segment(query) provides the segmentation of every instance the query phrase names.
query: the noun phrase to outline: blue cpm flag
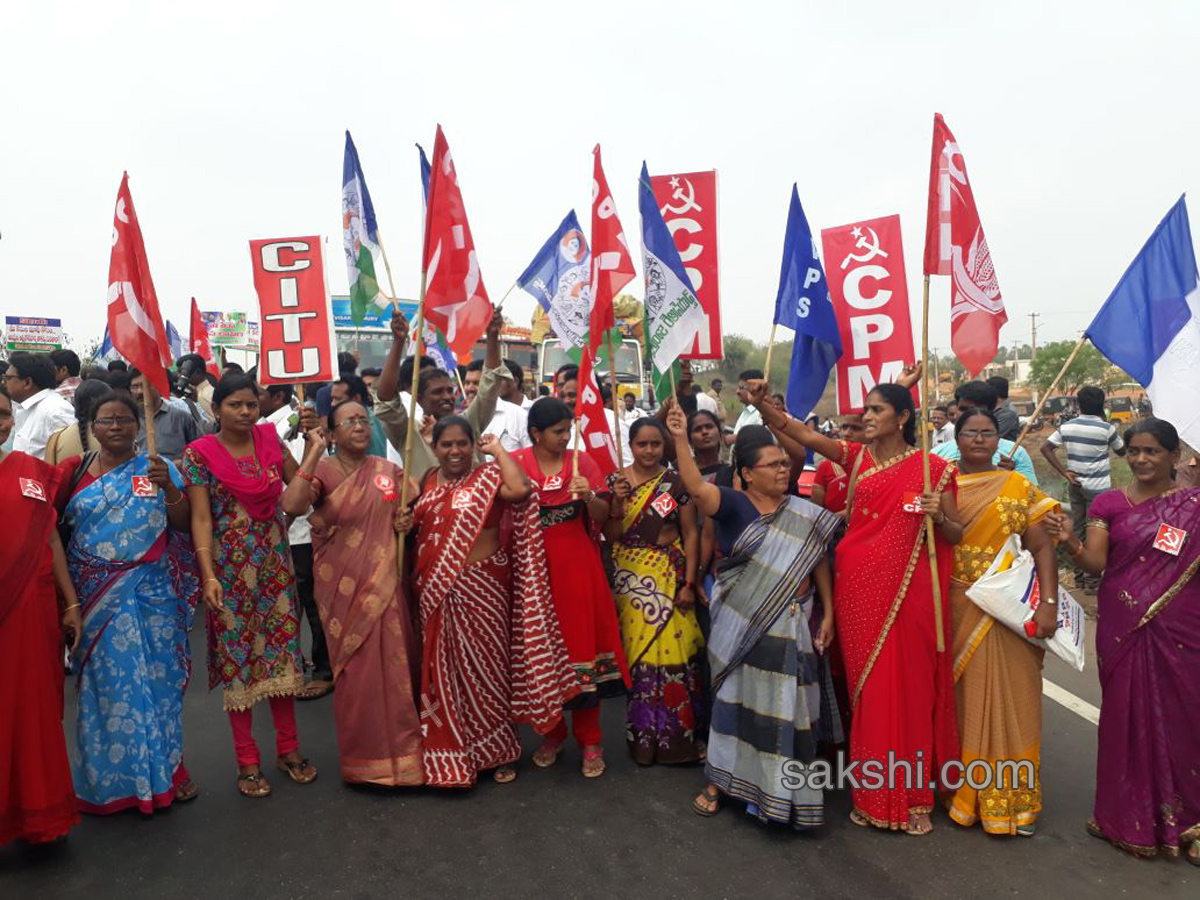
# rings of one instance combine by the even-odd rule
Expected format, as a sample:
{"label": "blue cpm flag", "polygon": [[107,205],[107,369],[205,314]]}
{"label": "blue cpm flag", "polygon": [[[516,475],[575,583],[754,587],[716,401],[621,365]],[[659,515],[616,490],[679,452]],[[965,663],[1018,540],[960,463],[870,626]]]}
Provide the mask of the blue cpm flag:
{"label": "blue cpm flag", "polygon": [[1137,255],[1086,331],[1086,336],[1111,362],[1123,369],[1146,388],[1156,417],[1170,421],[1183,439],[1194,447],[1200,445],[1200,385],[1195,374],[1200,367],[1200,282],[1185,201],[1181,196]]}
{"label": "blue cpm flag", "polygon": [[794,183],[790,203],[774,322],[794,331],[794,339],[785,403],[791,414],[802,419],[808,416],[817,404],[826,386],[831,371],[842,354],[842,346],[836,318],[813,236],[800,203],[797,188]]}

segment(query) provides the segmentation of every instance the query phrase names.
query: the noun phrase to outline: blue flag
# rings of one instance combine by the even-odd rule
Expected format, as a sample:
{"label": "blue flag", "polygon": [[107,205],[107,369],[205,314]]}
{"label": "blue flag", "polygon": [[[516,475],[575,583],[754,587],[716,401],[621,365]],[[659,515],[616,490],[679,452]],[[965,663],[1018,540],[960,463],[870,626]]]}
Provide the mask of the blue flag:
{"label": "blue flag", "polygon": [[93,357],[94,360],[101,361],[117,358],[110,336],[108,326],[106,325],[102,342]]}
{"label": "blue flag", "polygon": [[170,320],[166,320],[166,325],[167,337],[172,359],[177,360],[182,354],[182,349],[183,343],[181,335]]}
{"label": "blue flag", "polygon": [[780,279],[773,322],[793,330],[794,339],[786,397],[788,412],[800,419],[807,417],[818,403],[828,381],[829,374],[843,352],[837,322],[817,248],[799,200],[797,188],[793,185],[784,245]]}
{"label": "blue flag", "polygon": [[1146,387],[1156,417],[1170,421],[1183,439],[1193,446],[1200,446],[1200,381],[1196,380],[1200,362],[1200,282],[1185,201],[1181,195],[1125,272],[1085,333],[1108,359]]}
{"label": "blue flag", "polygon": [[516,280],[517,285],[536,300],[547,313],[554,332],[565,349],[582,348],[587,341],[591,306],[590,293],[590,252],[574,210],[571,210],[541,248],[527,268]]}
{"label": "blue flag", "polygon": [[385,310],[391,303],[378,286],[375,268],[376,258],[380,255],[376,216],[357,152],[349,131],[346,130],[342,185],[343,240],[350,290],[350,303],[352,319],[357,326],[365,321],[367,307],[372,304]]}
{"label": "blue flag", "polygon": [[416,144],[419,154],[419,161],[424,201],[427,203],[431,171],[431,166],[423,149],[420,144]]}

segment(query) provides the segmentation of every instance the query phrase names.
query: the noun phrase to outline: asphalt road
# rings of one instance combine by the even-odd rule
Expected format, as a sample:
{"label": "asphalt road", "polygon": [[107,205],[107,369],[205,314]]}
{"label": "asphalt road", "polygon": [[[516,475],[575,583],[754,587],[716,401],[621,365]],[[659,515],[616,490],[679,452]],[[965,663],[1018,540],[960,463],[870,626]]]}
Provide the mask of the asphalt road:
{"label": "asphalt road", "polygon": [[[1047,698],[1044,713],[1044,810],[1035,839],[997,838],[956,826],[942,812],[934,813],[935,833],[923,838],[859,828],[848,822],[849,795],[835,792],[827,800],[828,824],[817,833],[800,834],[758,823],[732,803],[711,820],[698,817],[688,807],[702,780],[698,768],[638,768],[623,751],[622,703],[609,701],[603,717],[610,768],[601,780],[583,780],[573,746],[550,771],[522,762],[518,780],[506,786],[486,781],[470,792],[350,788],[339,782],[331,698],[298,705],[303,749],[322,770],[317,783],[302,787],[275,776],[273,797],[248,801],[235,792],[231,737],[218,695],[207,693],[199,670],[186,696],[187,762],[203,793],[195,802],[147,818],[135,812],[84,820],[63,845],[50,848],[0,847],[0,899],[37,898],[401,898],[475,894],[524,898],[534,891],[566,897],[956,897],[1154,896],[1158,900],[1200,897],[1200,870],[1178,860],[1139,861],[1085,834],[1094,785],[1096,726]],[[1051,660],[1045,675],[1093,704],[1100,703],[1093,665],[1081,677]],[[266,760],[273,751],[266,708],[256,714],[256,732]],[[193,634],[194,659],[202,661],[202,629]],[[537,742],[525,734],[526,758]]]}

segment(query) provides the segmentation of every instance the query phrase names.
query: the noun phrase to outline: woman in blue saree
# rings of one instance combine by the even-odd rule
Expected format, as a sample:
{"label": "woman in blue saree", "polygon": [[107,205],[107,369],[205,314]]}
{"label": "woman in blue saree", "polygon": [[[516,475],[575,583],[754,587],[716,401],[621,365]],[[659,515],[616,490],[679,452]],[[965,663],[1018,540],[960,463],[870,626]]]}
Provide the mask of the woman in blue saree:
{"label": "woman in blue saree", "polygon": [[111,392],[97,399],[90,415],[99,450],[63,462],[63,523],[72,530],[65,549],[70,573],[82,606],[82,633],[76,648],[77,694],[76,748],[72,760],[75,789],[81,811],[101,815],[135,807],[144,814],[194,797],[198,793],[183,764],[182,707],[190,669],[188,630],[200,589],[195,564],[186,535],[191,515],[181,476],[172,463],[134,450],[138,429],[137,406],[127,394]]}

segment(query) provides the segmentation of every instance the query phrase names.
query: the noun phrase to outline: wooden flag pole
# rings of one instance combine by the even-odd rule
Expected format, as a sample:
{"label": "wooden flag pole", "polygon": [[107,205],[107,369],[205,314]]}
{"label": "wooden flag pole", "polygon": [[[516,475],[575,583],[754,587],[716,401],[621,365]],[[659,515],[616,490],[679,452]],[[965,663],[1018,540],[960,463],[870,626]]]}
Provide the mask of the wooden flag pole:
{"label": "wooden flag pole", "polygon": [[572,478],[578,477],[579,473],[579,455],[583,447],[583,442],[579,422],[577,418],[573,418],[574,442],[575,448],[572,454]]}
{"label": "wooden flag pole", "polygon": [[1049,398],[1053,393],[1087,340],[1086,333],[1079,340],[1049,387],[1044,393],[1039,403],[1015,441],[1012,452],[1007,458],[1011,459],[1039,418],[1042,411]]}
{"label": "wooden flag pole", "polygon": [[142,395],[146,431],[147,449],[150,456],[157,456],[157,442],[156,429],[154,421],[154,412],[151,405],[151,385],[148,376],[143,372],[142,377],[143,386]]}
{"label": "wooden flag pole", "polygon": [[394,308],[397,308],[397,298],[389,262],[384,246],[377,230],[376,235],[377,242],[384,265],[388,280],[392,303]]}
{"label": "wooden flag pole", "polygon": [[775,341],[777,324],[773,323],[770,333],[767,347],[764,368],[764,377],[769,386],[771,377],[770,373],[773,350]]}
{"label": "wooden flag pole", "polygon": [[500,312],[505,302],[517,286],[515,282],[508,289],[502,297],[499,303],[495,305],[495,310]]}
{"label": "wooden flag pole", "polygon": [[618,391],[617,364],[613,346],[611,329],[606,336],[610,365],[611,395],[611,403],[614,416],[615,443],[616,447],[618,466],[618,470],[623,470],[624,466],[621,436],[621,420],[618,403]]}
{"label": "wooden flag pole", "polygon": [[[923,470],[924,493],[928,493],[932,490],[929,445],[929,367],[928,363],[929,301],[930,277],[927,273],[924,277],[923,294],[922,333],[921,416],[919,424]],[[945,652],[945,646],[941,588],[938,571],[933,517],[927,514],[925,520],[926,547],[931,574],[937,653]]]}
{"label": "wooden flag pole", "polygon": [[[400,497],[400,510],[407,508],[412,460],[412,451],[416,422],[415,413],[419,388],[421,361],[423,350],[424,300],[426,291],[427,273],[423,271],[421,277],[417,313],[415,319],[415,348],[410,400],[403,458],[404,469]],[[405,549],[407,535],[397,534],[397,564],[399,577],[403,577]]]}

